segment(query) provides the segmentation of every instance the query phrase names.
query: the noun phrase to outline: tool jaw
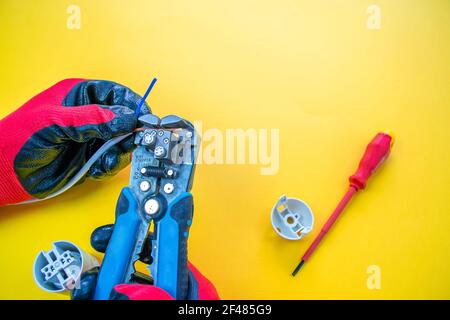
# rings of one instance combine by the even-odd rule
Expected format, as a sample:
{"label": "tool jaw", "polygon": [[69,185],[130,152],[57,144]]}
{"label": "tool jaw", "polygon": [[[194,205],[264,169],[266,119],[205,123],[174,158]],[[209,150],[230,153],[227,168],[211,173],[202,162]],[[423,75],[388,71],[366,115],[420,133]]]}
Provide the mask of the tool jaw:
{"label": "tool jaw", "polygon": [[198,136],[192,124],[186,120],[174,115],[167,116],[161,119],[154,115],[149,114],[139,118],[139,122],[142,126],[136,134],[135,139],[136,148],[132,156],[132,165],[129,186],[140,205],[138,210],[147,219],[156,213],[152,212],[158,204],[144,206],[148,201],[156,197],[161,207],[176,198],[184,192],[191,191],[195,168],[195,162],[197,154]]}

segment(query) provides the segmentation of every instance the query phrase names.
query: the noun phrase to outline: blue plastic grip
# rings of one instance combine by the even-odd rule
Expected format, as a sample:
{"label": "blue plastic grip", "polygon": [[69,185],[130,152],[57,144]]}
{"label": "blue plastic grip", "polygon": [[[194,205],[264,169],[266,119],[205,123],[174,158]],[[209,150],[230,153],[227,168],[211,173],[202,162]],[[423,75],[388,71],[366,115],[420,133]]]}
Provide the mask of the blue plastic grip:
{"label": "blue plastic grip", "polygon": [[137,203],[130,189],[126,187],[123,188],[118,200],[116,208],[116,219],[114,229],[105,254],[100,270],[94,295],[94,300],[106,300],[110,298],[111,292],[115,285],[125,282],[123,278],[126,273],[136,242],[136,238],[138,234],[138,230],[142,222],[137,212]]}
{"label": "blue plastic grip", "polygon": [[151,269],[155,280],[155,285],[165,290],[173,297],[177,299],[187,299],[188,295],[189,279],[189,274],[187,252],[187,245],[189,232],[189,228],[192,222],[193,212],[193,199],[191,193],[185,192],[169,203],[167,210],[163,217],[156,223],[157,237],[157,249]]}

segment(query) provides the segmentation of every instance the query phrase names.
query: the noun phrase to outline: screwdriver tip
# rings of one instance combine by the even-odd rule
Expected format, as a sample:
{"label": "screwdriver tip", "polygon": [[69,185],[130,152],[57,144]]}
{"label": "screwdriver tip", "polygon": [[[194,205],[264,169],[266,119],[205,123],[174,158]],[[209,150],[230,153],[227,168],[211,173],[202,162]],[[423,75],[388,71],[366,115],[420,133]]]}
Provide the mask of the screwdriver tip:
{"label": "screwdriver tip", "polygon": [[305,261],[306,260],[301,260],[301,262],[300,262],[292,273],[292,276],[295,276],[299,271],[303,265]]}

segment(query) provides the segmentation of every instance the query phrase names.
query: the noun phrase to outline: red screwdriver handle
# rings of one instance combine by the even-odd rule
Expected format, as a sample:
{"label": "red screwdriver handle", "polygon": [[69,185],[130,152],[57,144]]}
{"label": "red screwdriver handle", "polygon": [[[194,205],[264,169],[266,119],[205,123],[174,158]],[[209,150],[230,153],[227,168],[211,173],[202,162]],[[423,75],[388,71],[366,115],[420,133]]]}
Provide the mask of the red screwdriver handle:
{"label": "red screwdriver handle", "polygon": [[382,164],[389,154],[393,140],[392,136],[386,133],[378,133],[374,138],[368,145],[362,158],[359,164],[358,170],[349,179],[351,186],[358,190],[365,188],[367,181],[371,175],[375,172],[378,166]]}

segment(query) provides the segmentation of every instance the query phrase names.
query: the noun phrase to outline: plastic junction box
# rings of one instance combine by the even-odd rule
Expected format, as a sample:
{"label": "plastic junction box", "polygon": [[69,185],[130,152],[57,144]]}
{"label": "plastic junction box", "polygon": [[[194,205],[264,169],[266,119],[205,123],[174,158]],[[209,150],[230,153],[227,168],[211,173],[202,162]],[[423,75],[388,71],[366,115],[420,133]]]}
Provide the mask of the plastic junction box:
{"label": "plastic junction box", "polygon": [[312,230],[314,222],[314,219],[312,211],[308,205],[304,201],[294,198],[288,198],[283,194],[273,208],[271,217],[272,225],[276,233],[285,239],[294,240],[298,240],[302,238]]}
{"label": "plastic junction box", "polygon": [[68,241],[57,241],[53,243],[53,248],[47,252],[41,251],[36,258],[33,268],[33,272],[34,278],[39,287],[49,292],[63,292],[68,290],[72,290],[76,287],[83,272],[99,266],[97,259],[82,250],[74,244]]}

